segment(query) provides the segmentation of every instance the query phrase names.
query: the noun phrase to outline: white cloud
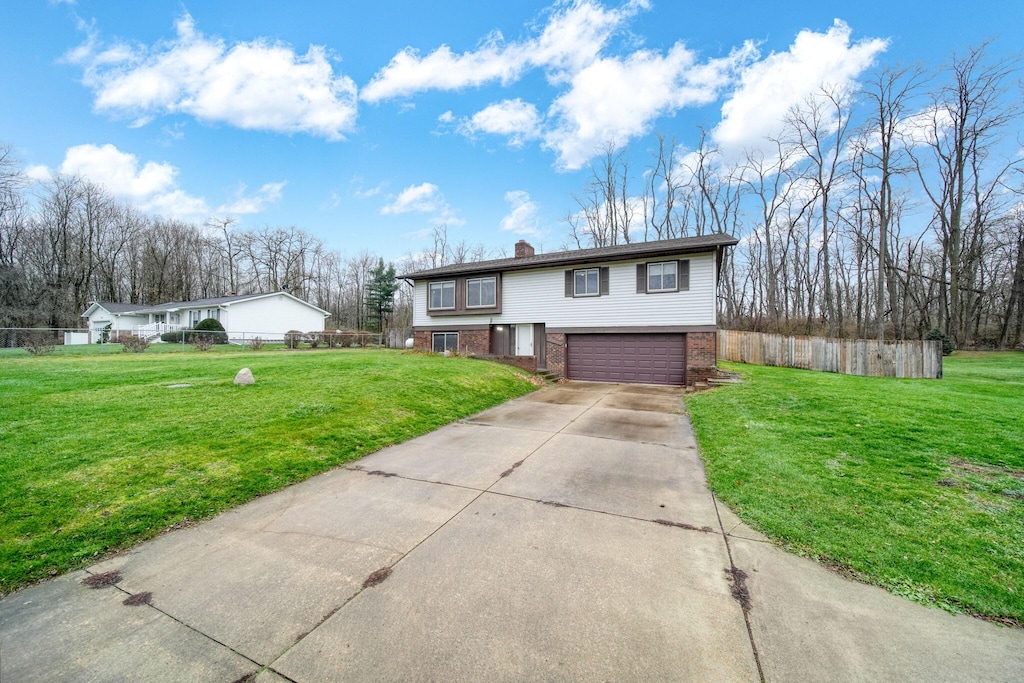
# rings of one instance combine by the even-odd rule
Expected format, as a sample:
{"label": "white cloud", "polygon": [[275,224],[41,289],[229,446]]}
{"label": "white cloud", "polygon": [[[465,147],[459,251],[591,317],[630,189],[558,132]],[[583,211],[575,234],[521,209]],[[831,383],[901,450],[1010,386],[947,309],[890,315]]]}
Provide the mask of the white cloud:
{"label": "white cloud", "polygon": [[135,155],[121,151],[112,144],[101,145],[85,144],[69,148],[59,169],[60,174],[80,176],[104,187],[114,196],[129,200],[143,210],[171,217],[188,218],[206,217],[209,213],[209,208],[203,199],[191,196],[178,187],[176,181],[178,169],[170,164],[151,161],[141,164]]}
{"label": "white cloud", "polygon": [[506,100],[491,105],[473,115],[470,119],[462,121],[458,127],[459,133],[471,137],[478,133],[486,133],[507,136],[511,146],[519,147],[527,140],[540,137],[540,117],[535,106],[517,99]]}
{"label": "white cloud", "polygon": [[950,127],[953,122],[952,115],[948,109],[941,107],[931,107],[903,119],[898,122],[896,131],[906,144],[913,147],[935,143],[937,137]]}
{"label": "white cloud", "polygon": [[79,175],[104,186],[115,195],[135,200],[142,200],[167,191],[173,188],[178,170],[170,164],[148,161],[140,167],[138,158],[133,154],[122,152],[112,144],[101,145],[85,144],[72,147],[67,150],[59,172],[66,175]]}
{"label": "white cloud", "polygon": [[[68,148],[58,170],[59,174],[79,176],[103,187],[114,196],[128,201],[143,211],[167,217],[191,220],[205,220],[213,213],[205,199],[191,195],[177,185],[179,169],[171,164],[152,161],[141,163],[134,154],[123,152],[111,144],[98,145],[84,144]],[[253,195],[247,195],[245,185],[240,185],[233,200],[217,208],[216,214],[247,214],[260,213],[269,205],[281,200],[286,181],[265,183]],[[25,171],[33,180],[44,181],[51,179],[54,174],[45,166],[32,166]]]}
{"label": "white cloud", "polygon": [[501,100],[467,118],[457,118],[448,110],[438,118],[441,131],[453,129],[470,138],[481,133],[505,135],[512,146],[521,146],[526,140],[543,139],[543,146],[557,153],[556,166],[567,171],[580,168],[609,143],[621,147],[634,137],[648,133],[656,118],[674,114],[682,108],[710,103],[735,82],[738,73],[758,55],[754,43],[748,42],[720,59],[700,60],[680,42],[667,51],[639,50],[620,56],[604,56],[614,36],[621,34],[630,18],[649,7],[647,0],[633,0],[611,10],[596,0],[557,2],[535,29],[533,37],[518,41],[506,41],[500,33],[491,33],[476,49],[458,54],[445,44],[424,56],[411,47],[399,52],[386,67],[377,72],[360,94],[363,100],[375,102],[431,90],[455,90],[492,83],[508,86],[530,69],[542,69],[549,83],[562,90],[544,115],[520,98]]}
{"label": "white cloud", "polygon": [[500,222],[500,229],[520,235],[539,235],[539,206],[531,199],[529,194],[524,191],[519,190],[506,192],[504,198],[510,205],[510,212]]}
{"label": "white cloud", "polygon": [[756,52],[752,43],[747,43],[726,57],[700,63],[693,52],[678,42],[666,54],[644,50],[635,52],[625,58],[603,58],[586,67],[573,77],[570,89],[554,101],[548,115],[556,124],[545,135],[544,146],[557,152],[559,166],[564,169],[577,170],[608,143],[620,148],[633,137],[646,133],[657,117],[674,113],[683,107],[713,102],[721,89],[730,83],[734,71],[752,58]]}
{"label": "white cloud", "polygon": [[877,55],[887,48],[888,42],[881,39],[867,39],[851,44],[851,28],[839,19],[824,33],[802,30],[786,52],[774,53],[746,68],[740,76],[738,88],[722,106],[722,119],[712,133],[718,145],[737,151],[760,146],[767,136],[777,135],[782,121],[793,106],[798,105],[825,86],[843,90],[853,85],[861,73],[872,65]]}
{"label": "white cloud", "polygon": [[254,195],[245,196],[246,185],[242,184],[239,188],[233,201],[218,208],[215,213],[233,215],[262,213],[267,205],[277,203],[283,195],[283,189],[288,181],[281,181],[262,185]]}
{"label": "white cloud", "polygon": [[26,177],[33,181],[40,182],[45,182],[50,180],[53,176],[51,169],[44,165],[31,165],[33,166],[26,167],[24,171]]}
{"label": "white cloud", "polygon": [[386,215],[395,215],[413,212],[422,213],[430,213],[446,207],[444,199],[437,185],[428,182],[424,183],[407,187],[389,204],[383,207],[379,213]]}
{"label": "white cloud", "polygon": [[291,133],[302,132],[338,141],[354,127],[357,111],[356,85],[349,77],[335,74],[326,48],[311,45],[305,55],[299,55],[288,45],[261,39],[227,45],[222,38],[207,37],[196,30],[192,17],[186,14],[176,23],[177,38],[146,47],[117,44],[103,47],[92,30],[85,43],[64,55],[66,60],[84,67],[83,82],[95,91],[95,109],[134,118],[134,125],[144,125],[160,114],[184,113],[209,122],[221,122],[244,129]]}
{"label": "white cloud", "polygon": [[609,40],[625,21],[639,10],[648,8],[647,0],[634,0],[617,9],[607,9],[592,0],[576,0],[570,4],[560,4],[537,37],[522,41],[506,42],[498,31],[487,36],[475,50],[457,54],[446,44],[423,56],[414,48],[408,47],[396,54],[386,66],[377,72],[359,96],[367,102],[377,102],[431,90],[456,90],[496,82],[507,85],[519,79],[529,67],[547,68],[549,81],[562,82],[572,73],[594,60]]}
{"label": "white cloud", "polygon": [[383,190],[384,186],[383,182],[374,187],[366,189],[361,187],[353,191],[356,198],[365,199],[379,195]]}
{"label": "white cloud", "polygon": [[418,213],[433,214],[430,219],[430,223],[434,225],[440,224],[463,225],[465,222],[449,205],[437,185],[427,182],[407,187],[379,211],[384,215],[395,215],[411,213]]}

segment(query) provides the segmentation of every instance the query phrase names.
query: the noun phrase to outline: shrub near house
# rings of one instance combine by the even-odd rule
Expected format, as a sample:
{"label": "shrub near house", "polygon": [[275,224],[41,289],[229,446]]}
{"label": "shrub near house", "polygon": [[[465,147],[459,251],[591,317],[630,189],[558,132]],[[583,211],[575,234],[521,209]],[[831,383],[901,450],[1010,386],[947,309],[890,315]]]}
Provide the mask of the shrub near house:
{"label": "shrub near house", "polygon": [[208,318],[201,321],[192,329],[181,330],[165,333],[160,336],[161,340],[165,342],[178,343],[191,343],[195,337],[200,337],[206,339],[215,344],[228,344],[228,337],[223,326],[216,320],[212,318]]}

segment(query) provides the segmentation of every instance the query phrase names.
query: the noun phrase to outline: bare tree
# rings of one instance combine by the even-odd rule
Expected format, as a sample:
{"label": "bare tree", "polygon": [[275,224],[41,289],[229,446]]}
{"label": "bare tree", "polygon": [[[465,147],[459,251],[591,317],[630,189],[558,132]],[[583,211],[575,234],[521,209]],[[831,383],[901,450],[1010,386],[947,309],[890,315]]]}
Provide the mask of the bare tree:
{"label": "bare tree", "polygon": [[[902,317],[898,309],[905,305],[897,290],[898,281],[892,256],[890,240],[898,240],[902,199],[897,195],[896,183],[911,170],[902,141],[901,127],[909,115],[909,108],[921,84],[923,73],[920,68],[905,67],[894,69],[884,68],[875,74],[861,92],[868,105],[868,112],[854,145],[854,171],[868,216],[861,211],[856,212],[858,221],[866,220],[878,232],[870,243],[859,232],[858,237],[864,250],[873,249],[876,257],[874,303],[876,338],[884,341],[887,317],[894,321]],[[905,329],[897,324],[894,331],[899,339],[905,335]]]}
{"label": "bare tree", "polygon": [[964,288],[978,264],[976,260],[990,213],[989,206],[1010,170],[1021,161],[992,159],[991,155],[1005,128],[1020,112],[1019,103],[1008,104],[1004,96],[1012,75],[1018,64],[1015,59],[988,60],[986,44],[962,54],[954,54],[946,69],[948,80],[935,95],[926,123],[926,143],[908,147],[921,186],[933,209],[933,228],[938,238],[946,281],[939,290],[939,325],[961,345],[969,340],[969,320]]}
{"label": "bare tree", "polygon": [[[848,93],[832,87],[823,87],[820,92],[806,99],[803,105],[790,111],[786,121],[794,146],[802,152],[809,167],[807,175],[813,189],[816,200],[820,240],[820,259],[819,265],[823,294],[821,313],[826,322],[829,336],[835,336],[842,326],[842,308],[838,306],[832,262],[833,239],[837,230],[838,214],[832,197],[842,184],[844,170],[841,165],[850,119],[850,97]],[[809,309],[813,309],[813,302],[809,302]]]}

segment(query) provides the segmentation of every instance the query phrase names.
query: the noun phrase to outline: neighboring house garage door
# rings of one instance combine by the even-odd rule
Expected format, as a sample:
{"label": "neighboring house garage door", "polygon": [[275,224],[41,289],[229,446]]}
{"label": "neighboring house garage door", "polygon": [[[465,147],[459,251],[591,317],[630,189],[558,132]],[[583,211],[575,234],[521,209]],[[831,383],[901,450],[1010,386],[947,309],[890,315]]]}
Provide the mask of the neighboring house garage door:
{"label": "neighboring house garage door", "polygon": [[614,382],[683,385],[685,381],[686,351],[685,334],[575,334],[567,336],[567,374],[570,379]]}

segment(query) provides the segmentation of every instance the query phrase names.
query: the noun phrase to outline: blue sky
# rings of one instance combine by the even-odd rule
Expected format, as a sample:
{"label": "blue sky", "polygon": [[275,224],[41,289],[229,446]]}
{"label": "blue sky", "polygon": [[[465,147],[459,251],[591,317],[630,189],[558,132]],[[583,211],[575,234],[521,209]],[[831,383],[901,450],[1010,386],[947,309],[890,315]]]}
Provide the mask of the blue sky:
{"label": "blue sky", "polygon": [[348,254],[367,248],[391,260],[425,245],[430,226],[446,222],[450,237],[507,249],[521,236],[551,251],[565,240],[564,218],[588,178],[590,164],[608,139],[629,147],[636,170],[645,162],[657,132],[676,137],[683,146],[696,144],[696,125],[704,125],[723,148],[740,148],[771,132],[788,105],[805,97],[823,78],[852,86],[876,65],[939,64],[953,52],[993,39],[992,54],[1003,57],[1024,47],[1024,4],[1018,0],[979,2],[758,2],[706,3],[663,0],[486,3],[462,1],[423,2],[103,1],[6,0],[0,4],[0,141],[8,143],[33,179],[58,171],[79,172],[149,211],[202,223],[211,216],[234,216],[242,226],[296,225]]}

